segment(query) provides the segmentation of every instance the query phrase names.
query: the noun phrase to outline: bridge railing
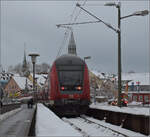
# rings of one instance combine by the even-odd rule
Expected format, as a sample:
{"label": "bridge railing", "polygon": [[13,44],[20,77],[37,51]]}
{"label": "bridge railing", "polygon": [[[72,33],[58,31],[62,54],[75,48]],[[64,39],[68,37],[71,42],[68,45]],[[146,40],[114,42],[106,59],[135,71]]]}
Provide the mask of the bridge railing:
{"label": "bridge railing", "polygon": [[12,103],[10,104],[6,104],[1,107],[0,108],[0,114],[3,114],[10,111],[15,109],[20,108],[21,104],[22,103]]}
{"label": "bridge railing", "polygon": [[137,132],[147,135],[150,135],[150,116],[142,115],[128,114],[130,113],[117,112],[106,110],[96,109],[90,108],[87,113],[87,115],[88,115],[100,120],[106,120],[104,121],[115,125],[121,126],[123,128],[131,130]]}

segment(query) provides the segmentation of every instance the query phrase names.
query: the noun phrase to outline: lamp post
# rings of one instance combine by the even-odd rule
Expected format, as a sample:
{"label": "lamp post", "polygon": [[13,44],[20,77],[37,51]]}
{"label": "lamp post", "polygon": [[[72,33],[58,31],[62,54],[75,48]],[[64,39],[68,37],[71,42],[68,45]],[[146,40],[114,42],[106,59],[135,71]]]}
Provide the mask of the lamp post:
{"label": "lamp post", "polygon": [[124,19],[128,17],[135,16],[145,16],[149,14],[149,11],[148,10],[133,12],[135,13],[122,17],[121,16],[121,4],[119,1],[117,5],[115,2],[109,2],[111,3],[106,3],[105,6],[115,6],[118,10],[118,27],[117,29],[112,26],[109,24],[105,22],[93,14],[82,7],[81,6],[81,5],[77,3],[76,6],[78,7],[87,13],[91,16],[95,18],[99,21],[105,25],[109,28],[115,31],[118,35],[118,106],[121,107],[121,88],[122,90],[121,83],[121,19]]}
{"label": "lamp post", "polygon": [[115,6],[118,10],[118,30],[120,30],[116,33],[118,33],[118,106],[121,107],[121,97],[122,87],[121,80],[122,82],[121,77],[121,71],[122,73],[121,64],[121,19],[123,19],[133,16],[145,16],[149,14],[149,11],[148,10],[138,11],[137,11],[132,14],[122,17],[121,16],[121,8],[120,10],[121,6],[121,4],[119,1],[118,4],[117,4],[113,2],[109,2],[111,3],[106,3],[105,6]]}
{"label": "lamp post", "polygon": [[120,31],[117,32],[118,36],[118,106],[121,107],[121,93],[122,87],[121,80],[122,82],[121,77],[121,9],[120,11],[121,3],[120,2],[117,4],[113,2],[114,3],[106,3],[105,6],[115,6],[118,10],[118,30]]}
{"label": "lamp post", "polygon": [[31,56],[32,63],[33,65],[33,90],[35,96],[35,69],[36,57],[40,55],[38,54],[33,53],[28,55]]}

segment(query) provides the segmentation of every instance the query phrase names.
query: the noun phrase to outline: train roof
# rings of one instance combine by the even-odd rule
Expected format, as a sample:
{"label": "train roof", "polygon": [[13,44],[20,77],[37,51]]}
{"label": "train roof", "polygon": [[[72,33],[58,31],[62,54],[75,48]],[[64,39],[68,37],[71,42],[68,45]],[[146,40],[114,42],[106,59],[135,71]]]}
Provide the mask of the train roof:
{"label": "train roof", "polygon": [[83,61],[84,60],[79,57],[75,55],[70,54],[66,54],[64,55],[63,55],[59,57],[55,60],[56,65],[83,65],[86,63]]}

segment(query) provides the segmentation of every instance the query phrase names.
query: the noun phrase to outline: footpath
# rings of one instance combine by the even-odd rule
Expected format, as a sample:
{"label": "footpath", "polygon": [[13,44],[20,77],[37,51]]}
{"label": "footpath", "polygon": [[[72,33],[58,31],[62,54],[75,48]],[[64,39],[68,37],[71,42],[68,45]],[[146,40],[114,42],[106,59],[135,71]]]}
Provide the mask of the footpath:
{"label": "footpath", "polygon": [[[24,136],[28,136],[28,135],[30,128],[30,127],[32,120],[35,108],[29,109],[28,110],[27,105],[22,105],[21,108],[21,110],[10,116],[7,119],[0,121],[0,137],[9,136],[13,136],[17,137]],[[8,111],[7,113],[9,113]]]}

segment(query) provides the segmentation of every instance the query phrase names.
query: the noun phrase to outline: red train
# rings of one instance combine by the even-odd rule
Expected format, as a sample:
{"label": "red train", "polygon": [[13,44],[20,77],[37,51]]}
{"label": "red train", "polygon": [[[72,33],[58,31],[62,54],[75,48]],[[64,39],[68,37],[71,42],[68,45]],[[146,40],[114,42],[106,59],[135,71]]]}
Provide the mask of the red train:
{"label": "red train", "polygon": [[56,59],[53,64],[50,72],[48,78],[48,83],[49,88],[48,88],[50,104],[49,105],[52,110],[55,111],[56,114],[61,115],[71,114],[76,115],[85,113],[89,106],[90,100],[90,89],[88,72],[88,68],[85,62],[79,57],[74,55],[66,54],[68,55],[63,55]]}

